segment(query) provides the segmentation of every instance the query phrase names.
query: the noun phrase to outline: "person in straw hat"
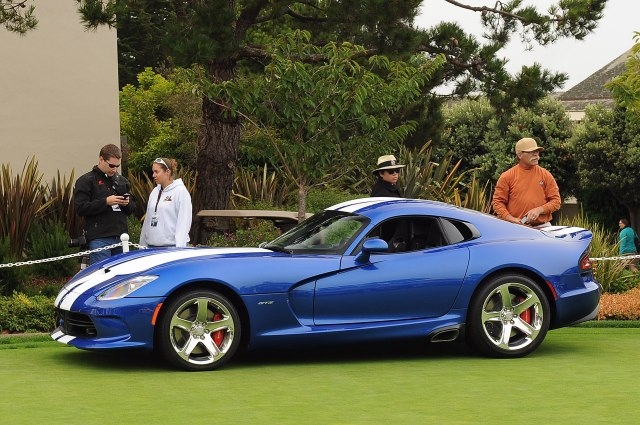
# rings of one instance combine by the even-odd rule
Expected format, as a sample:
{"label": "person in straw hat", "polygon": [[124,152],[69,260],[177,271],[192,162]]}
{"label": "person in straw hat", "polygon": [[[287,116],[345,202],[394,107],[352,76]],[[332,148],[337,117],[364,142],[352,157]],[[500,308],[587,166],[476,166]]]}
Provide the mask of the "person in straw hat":
{"label": "person in straw hat", "polygon": [[538,146],[536,141],[532,138],[522,138],[515,144],[515,152],[518,159],[517,164],[501,174],[497,182],[493,197],[493,207],[498,217],[504,220],[534,227],[549,226],[552,218],[552,213],[559,210],[561,205],[561,199],[558,186],[554,178],[550,172],[539,165],[540,153],[544,148]]}
{"label": "person in straw hat", "polygon": [[401,190],[397,185],[400,171],[405,165],[398,164],[394,155],[383,155],[378,158],[377,167],[373,172],[377,179],[371,190],[371,197],[403,197]]}

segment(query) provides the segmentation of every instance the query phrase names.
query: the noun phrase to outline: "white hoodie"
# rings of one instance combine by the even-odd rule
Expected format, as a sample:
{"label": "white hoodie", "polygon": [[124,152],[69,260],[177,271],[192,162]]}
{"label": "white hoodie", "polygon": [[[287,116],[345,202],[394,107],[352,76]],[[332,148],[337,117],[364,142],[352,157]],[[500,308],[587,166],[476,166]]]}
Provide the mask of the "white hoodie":
{"label": "white hoodie", "polygon": [[149,246],[170,246],[185,247],[189,241],[189,232],[192,221],[192,207],[190,194],[181,179],[176,179],[163,190],[159,184],[154,188],[149,197],[146,214],[142,228],[140,239],[140,245]]}

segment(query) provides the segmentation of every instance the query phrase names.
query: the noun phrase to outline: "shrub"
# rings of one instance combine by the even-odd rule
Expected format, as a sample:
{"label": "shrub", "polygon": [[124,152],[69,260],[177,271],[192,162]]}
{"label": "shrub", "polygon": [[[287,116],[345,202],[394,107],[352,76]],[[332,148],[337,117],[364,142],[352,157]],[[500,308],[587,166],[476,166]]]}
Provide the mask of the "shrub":
{"label": "shrub", "polygon": [[[29,258],[34,260],[41,259],[47,259],[59,256],[68,255],[78,251],[78,248],[69,248],[68,245],[69,236],[63,225],[57,221],[49,220],[44,220],[31,227],[29,234],[29,242],[27,250],[27,254]],[[78,271],[79,257],[72,258],[35,264],[31,268],[31,272],[36,275],[43,276],[53,279],[72,276]]]}
{"label": "shrub", "polygon": [[[604,292],[619,293],[623,292],[638,285],[638,277],[625,269],[625,263],[617,260],[597,260],[593,261],[595,278],[602,286]],[[614,235],[604,230],[602,225],[590,222],[586,216],[582,213],[568,220],[562,216],[559,221],[560,225],[575,226],[590,229],[593,235],[590,251],[590,258],[608,258],[618,256],[617,243]]]}
{"label": "shrub", "polygon": [[20,258],[24,255],[28,232],[37,216],[48,208],[52,200],[44,201],[43,189],[41,185],[42,174],[38,170],[37,162],[34,157],[24,166],[22,174],[13,176],[9,164],[3,164],[0,171],[0,237],[10,239],[9,251],[13,258]]}
{"label": "shrub", "polygon": [[211,236],[207,245],[221,247],[256,247],[263,242],[269,242],[281,234],[279,230],[270,220],[257,220],[254,222],[250,223],[248,228],[242,228],[236,229],[235,233],[217,233]]}
{"label": "shrub", "polygon": [[128,217],[128,227],[129,243],[139,243],[142,225],[142,222],[133,215]]}
{"label": "shrub", "polygon": [[75,180],[75,173],[72,169],[68,180],[66,176],[61,176],[59,171],[49,186],[43,186],[41,189],[48,204],[47,208],[41,212],[38,219],[46,219],[55,221],[61,223],[70,237],[76,237],[82,234],[82,230],[84,219],[76,214],[73,203],[73,191]]}
{"label": "shrub", "polygon": [[44,296],[40,295],[29,297],[21,293],[14,293],[9,297],[0,297],[0,331],[4,333],[45,332],[51,332],[55,327],[55,319],[54,298]]}
{"label": "shrub", "polygon": [[307,196],[307,212],[316,214],[333,205],[360,197],[360,198],[365,197],[365,195],[355,196],[352,194],[332,188],[315,188],[310,190]]}
{"label": "shrub", "polygon": [[640,320],[640,287],[638,287],[619,294],[603,294],[600,305],[600,309],[598,315],[598,320]]}
{"label": "shrub", "polygon": [[259,208],[262,209],[276,209],[283,208],[283,206],[292,203],[296,193],[292,184],[281,174],[274,171],[269,171],[266,164],[260,169],[255,170],[245,169],[239,169],[234,180],[233,189],[232,205],[238,208],[244,208],[243,204],[255,204],[259,203],[269,205],[273,208]]}
{"label": "shrub", "polygon": [[[28,272],[25,267],[4,267],[0,269],[0,295],[9,295],[21,285],[28,277]],[[0,263],[5,264],[14,263],[22,260],[16,260],[10,253],[9,238],[0,238]]]}

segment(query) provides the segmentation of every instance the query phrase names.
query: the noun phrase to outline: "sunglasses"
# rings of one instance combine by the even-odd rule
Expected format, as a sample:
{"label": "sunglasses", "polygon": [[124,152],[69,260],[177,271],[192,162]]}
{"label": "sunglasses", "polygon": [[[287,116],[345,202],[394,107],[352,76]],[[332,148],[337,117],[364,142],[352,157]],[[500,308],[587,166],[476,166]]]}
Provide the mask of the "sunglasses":
{"label": "sunglasses", "polygon": [[109,168],[114,169],[120,167],[120,164],[112,164],[105,160],[105,161],[109,167]]}
{"label": "sunglasses", "polygon": [[386,170],[385,169],[386,173],[391,174],[399,174],[400,170],[398,169],[394,169],[390,170]]}
{"label": "sunglasses", "polygon": [[161,158],[156,158],[154,161],[154,163],[162,164],[166,169],[171,170],[171,166],[170,168],[167,163]]}

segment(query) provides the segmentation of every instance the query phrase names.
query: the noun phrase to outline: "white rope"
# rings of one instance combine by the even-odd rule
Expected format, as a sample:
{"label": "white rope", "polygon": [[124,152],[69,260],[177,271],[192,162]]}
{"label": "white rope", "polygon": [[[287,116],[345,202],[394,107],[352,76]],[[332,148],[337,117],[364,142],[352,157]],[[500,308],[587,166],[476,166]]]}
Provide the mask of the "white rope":
{"label": "white rope", "polygon": [[128,242],[129,237],[126,233],[120,236],[122,242],[90,250],[82,251],[77,253],[44,259],[32,260],[20,262],[0,264],[0,268],[6,268],[23,266],[43,263],[57,261],[77,257],[81,257],[93,253],[111,249],[119,246],[123,246],[123,252],[129,252],[129,245],[141,249],[145,249],[148,247],[133,243]]}
{"label": "white rope", "polygon": [[[129,245],[140,249],[146,249],[146,246],[128,242],[128,234],[125,242],[124,235],[120,238],[124,239],[122,242],[99,248],[92,250],[88,250],[76,253],[45,259],[32,260],[28,261],[11,263],[0,264],[0,268],[6,268],[23,266],[43,263],[57,261],[75,257],[79,257],[87,255],[97,252],[118,247],[119,246],[123,246],[123,251],[127,253]],[[590,258],[590,261],[605,261],[628,260],[640,258],[640,254],[634,255],[619,256],[607,257],[594,257]]]}

